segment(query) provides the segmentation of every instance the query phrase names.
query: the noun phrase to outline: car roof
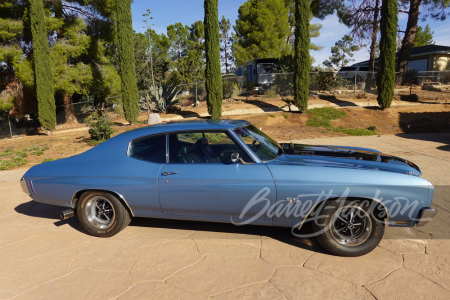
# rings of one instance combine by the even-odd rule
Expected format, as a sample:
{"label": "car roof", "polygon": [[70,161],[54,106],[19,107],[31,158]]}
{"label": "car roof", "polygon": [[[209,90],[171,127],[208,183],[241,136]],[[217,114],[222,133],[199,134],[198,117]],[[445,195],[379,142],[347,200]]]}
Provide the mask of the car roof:
{"label": "car roof", "polygon": [[160,134],[165,133],[185,131],[218,130],[226,130],[244,127],[250,124],[248,121],[242,120],[201,120],[197,120],[179,121],[162,123],[151,125],[144,127],[128,131],[121,134],[112,139],[121,140],[130,140],[149,135]]}
{"label": "car roof", "polygon": [[130,131],[121,135],[138,136],[142,136],[154,134],[176,132],[181,131],[204,130],[225,130],[239,128],[246,126],[250,124],[248,121],[242,120],[229,120],[226,119],[222,120],[199,120],[177,121],[157,124],[148,126]]}

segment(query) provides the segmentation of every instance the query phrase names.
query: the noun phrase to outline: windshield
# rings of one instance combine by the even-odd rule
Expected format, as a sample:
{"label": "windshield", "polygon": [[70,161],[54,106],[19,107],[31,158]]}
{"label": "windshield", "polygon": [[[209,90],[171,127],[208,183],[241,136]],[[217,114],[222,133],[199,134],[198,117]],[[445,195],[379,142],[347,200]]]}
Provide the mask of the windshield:
{"label": "windshield", "polygon": [[252,151],[263,161],[271,160],[275,158],[283,153],[281,146],[275,141],[262,132],[252,125],[243,128],[235,129],[234,131],[239,138],[246,144],[247,144]]}

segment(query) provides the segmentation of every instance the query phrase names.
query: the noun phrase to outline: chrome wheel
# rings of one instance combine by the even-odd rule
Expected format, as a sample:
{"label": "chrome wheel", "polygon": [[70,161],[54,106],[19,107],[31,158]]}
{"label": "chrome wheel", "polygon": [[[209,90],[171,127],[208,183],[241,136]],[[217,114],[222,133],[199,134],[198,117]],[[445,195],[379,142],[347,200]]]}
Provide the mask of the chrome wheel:
{"label": "chrome wheel", "polygon": [[360,207],[352,205],[343,207],[335,211],[331,218],[330,227],[330,233],[334,240],[340,244],[346,246],[357,246],[362,244],[370,237],[372,230],[372,221],[367,211]]}
{"label": "chrome wheel", "polygon": [[85,210],[87,219],[90,224],[96,228],[101,229],[106,229],[110,227],[114,222],[115,216],[115,212],[114,207],[110,200],[105,197],[101,196],[94,196],[87,201]]}

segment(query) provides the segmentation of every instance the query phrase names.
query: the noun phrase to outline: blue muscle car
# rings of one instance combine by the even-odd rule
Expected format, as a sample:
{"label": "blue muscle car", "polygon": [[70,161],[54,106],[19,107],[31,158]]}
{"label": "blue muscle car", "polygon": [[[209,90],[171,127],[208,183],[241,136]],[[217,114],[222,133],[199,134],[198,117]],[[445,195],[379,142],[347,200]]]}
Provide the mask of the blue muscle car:
{"label": "blue muscle car", "polygon": [[61,213],[62,219],[77,215],[81,224],[88,233],[101,237],[113,236],[129,224],[132,217],[144,217],[223,222],[231,222],[237,225],[249,224],[291,227],[296,235],[304,223],[310,222],[319,241],[328,250],[336,255],[355,256],[366,254],[377,246],[383,235],[385,224],[392,226],[423,226],[437,213],[431,206],[434,189],[432,184],[418,176],[422,174],[416,165],[404,159],[384,154],[372,149],[334,146],[313,146],[289,143],[279,144],[246,121],[230,120],[197,120],[199,121],[175,122],[155,125],[123,133],[82,154],[60,160],[37,165],[26,172],[21,180],[23,190],[35,201],[69,208]]}

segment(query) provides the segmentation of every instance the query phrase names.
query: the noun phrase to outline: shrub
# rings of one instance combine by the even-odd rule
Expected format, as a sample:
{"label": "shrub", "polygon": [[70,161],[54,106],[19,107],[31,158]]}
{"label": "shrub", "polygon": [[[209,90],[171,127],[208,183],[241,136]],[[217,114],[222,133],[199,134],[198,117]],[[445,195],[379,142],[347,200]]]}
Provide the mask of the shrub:
{"label": "shrub", "polygon": [[268,98],[277,98],[278,95],[277,92],[276,86],[273,86],[271,87],[267,90],[265,92],[265,97]]}
{"label": "shrub", "polygon": [[89,132],[90,135],[92,140],[106,140],[110,138],[113,132],[112,125],[114,124],[105,117],[107,116],[99,116],[97,112],[94,112],[90,117],[85,120],[85,123],[90,127]]}
{"label": "shrub", "polygon": [[375,131],[376,130],[376,126],[372,125],[367,128],[367,129],[371,131]]}
{"label": "shrub", "polygon": [[223,83],[223,98],[226,99],[231,98],[234,94],[235,87],[233,82],[228,80],[225,80]]}

